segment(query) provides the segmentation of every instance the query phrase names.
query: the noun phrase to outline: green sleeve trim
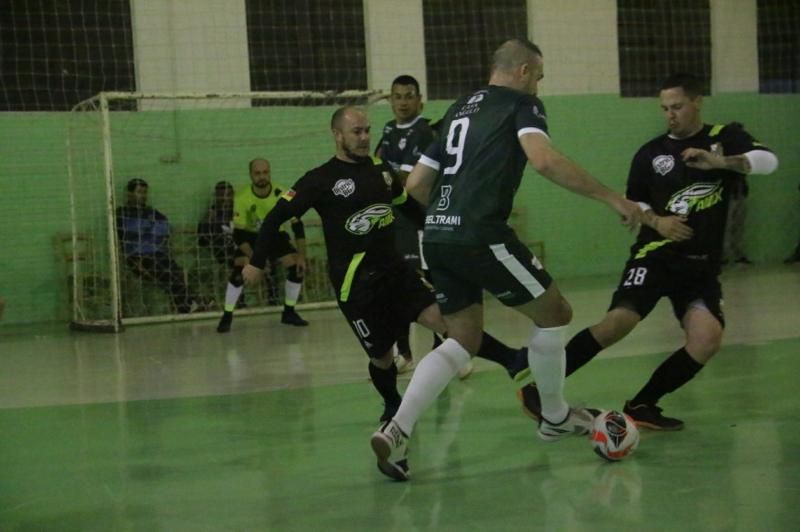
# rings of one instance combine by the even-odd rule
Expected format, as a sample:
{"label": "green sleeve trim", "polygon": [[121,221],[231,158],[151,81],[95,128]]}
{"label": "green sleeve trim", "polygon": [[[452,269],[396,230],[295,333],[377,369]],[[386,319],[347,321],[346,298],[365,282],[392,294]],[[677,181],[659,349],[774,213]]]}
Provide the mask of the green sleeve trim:
{"label": "green sleeve trim", "polygon": [[383,162],[381,158],[378,157],[373,155],[371,158],[374,164],[374,165],[379,166],[377,165],[382,165]]}
{"label": "green sleeve trim", "polygon": [[667,238],[666,240],[658,241],[651,242],[641,248],[634,258],[639,259],[643,258],[649,253],[671,242],[673,242]]}
{"label": "green sleeve trim", "polygon": [[346,302],[349,298],[350,289],[357,269],[365,255],[365,252],[361,252],[355,254],[351,260],[341,287],[339,299],[343,302]]}
{"label": "green sleeve trim", "polygon": [[726,126],[724,125],[716,125],[714,126],[713,126],[709,133],[709,136],[713,137],[719,134],[721,130]]}
{"label": "green sleeve trim", "polygon": [[399,205],[404,204],[407,200],[408,196],[406,191],[404,188],[403,191],[401,195],[397,196],[392,199],[392,205]]}

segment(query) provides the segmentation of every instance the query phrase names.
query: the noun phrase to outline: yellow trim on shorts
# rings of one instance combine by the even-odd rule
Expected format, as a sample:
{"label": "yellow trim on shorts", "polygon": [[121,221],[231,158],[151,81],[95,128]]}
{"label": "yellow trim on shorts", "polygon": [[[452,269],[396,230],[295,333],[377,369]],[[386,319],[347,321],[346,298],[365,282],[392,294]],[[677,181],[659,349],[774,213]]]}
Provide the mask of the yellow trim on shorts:
{"label": "yellow trim on shorts", "polygon": [[666,240],[650,242],[637,252],[634,259],[640,259],[645,257],[649,253],[673,241],[668,239],[667,238]]}
{"label": "yellow trim on shorts", "polygon": [[349,265],[340,290],[340,301],[346,302],[349,298],[350,289],[357,269],[360,263],[363,259],[365,255],[365,252],[361,252],[354,255]]}

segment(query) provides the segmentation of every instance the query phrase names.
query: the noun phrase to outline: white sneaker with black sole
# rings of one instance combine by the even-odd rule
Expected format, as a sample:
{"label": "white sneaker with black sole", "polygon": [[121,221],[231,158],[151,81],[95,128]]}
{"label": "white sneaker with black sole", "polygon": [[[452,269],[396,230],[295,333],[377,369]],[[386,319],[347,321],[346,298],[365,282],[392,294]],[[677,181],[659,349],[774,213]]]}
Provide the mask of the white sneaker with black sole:
{"label": "white sneaker with black sole", "polygon": [[407,461],[408,445],[408,438],[393,420],[389,420],[381,425],[378,431],[372,434],[370,442],[372,449],[377,459],[377,466],[380,472],[390,478],[397,481],[405,481],[410,479],[410,472]]}
{"label": "white sneaker with black sole", "polygon": [[538,434],[541,439],[548,442],[557,441],[566,437],[575,435],[580,436],[584,436],[589,434],[595,417],[590,409],[584,408],[570,408],[569,412],[565,419],[559,423],[553,423],[542,417],[538,429]]}

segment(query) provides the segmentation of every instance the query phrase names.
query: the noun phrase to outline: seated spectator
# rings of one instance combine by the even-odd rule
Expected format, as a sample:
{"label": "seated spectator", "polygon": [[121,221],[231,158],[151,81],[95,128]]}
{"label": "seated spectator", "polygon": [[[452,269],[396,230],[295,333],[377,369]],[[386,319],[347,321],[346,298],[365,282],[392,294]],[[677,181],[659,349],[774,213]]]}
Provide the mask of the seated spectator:
{"label": "seated spectator", "polygon": [[182,313],[192,312],[203,307],[199,299],[189,291],[182,268],[173,260],[170,248],[170,226],[167,217],[157,210],[147,205],[148,184],[144,179],[134,178],[127,183],[127,201],[125,205],[117,208],[116,213],[117,232],[122,252],[127,266],[136,276],[153,282],[168,293],[177,312]]}
{"label": "seated spectator", "polygon": [[224,181],[219,181],[214,187],[214,199],[205,216],[200,221],[197,228],[198,246],[208,248],[218,263],[227,266],[231,265],[237,251],[237,247],[233,239],[233,207],[234,189],[231,183]]}

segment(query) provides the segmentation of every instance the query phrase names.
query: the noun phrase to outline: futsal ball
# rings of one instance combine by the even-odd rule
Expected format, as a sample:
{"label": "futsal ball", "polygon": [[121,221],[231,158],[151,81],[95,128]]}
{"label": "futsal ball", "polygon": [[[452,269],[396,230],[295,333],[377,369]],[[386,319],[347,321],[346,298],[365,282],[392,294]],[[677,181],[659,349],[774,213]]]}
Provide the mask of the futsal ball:
{"label": "futsal ball", "polygon": [[619,461],[629,455],[637,448],[639,441],[639,432],[633,419],[626,414],[613,410],[603,410],[594,420],[591,433],[591,441],[594,452],[600,456],[610,461]]}

